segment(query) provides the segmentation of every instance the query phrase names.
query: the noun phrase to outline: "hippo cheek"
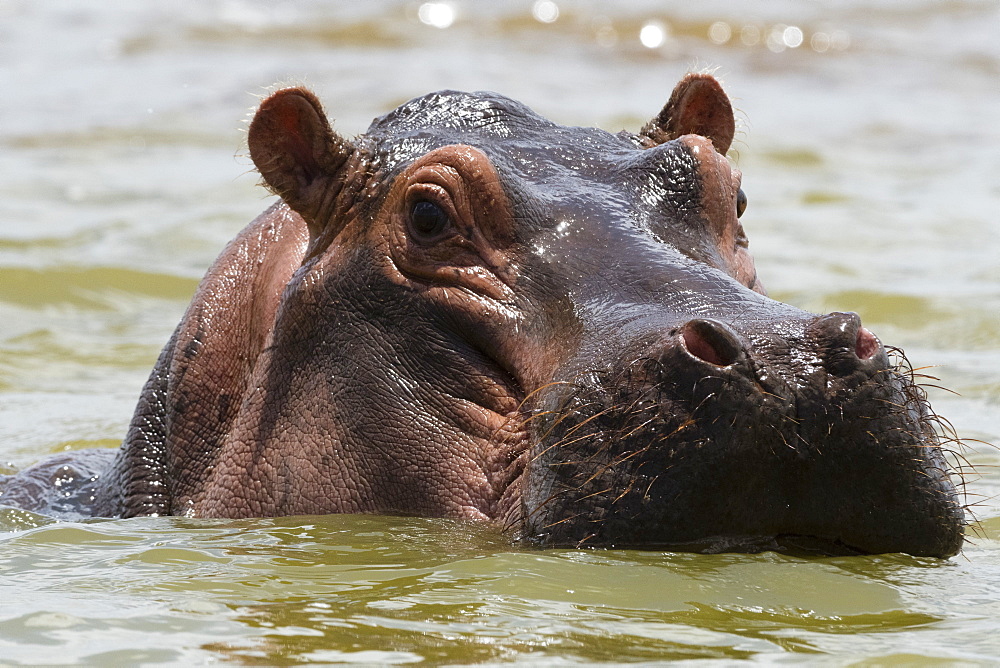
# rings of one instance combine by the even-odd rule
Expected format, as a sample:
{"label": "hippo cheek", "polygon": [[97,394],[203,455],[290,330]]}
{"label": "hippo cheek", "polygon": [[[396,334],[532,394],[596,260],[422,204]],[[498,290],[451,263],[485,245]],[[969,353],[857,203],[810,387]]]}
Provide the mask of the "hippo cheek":
{"label": "hippo cheek", "polygon": [[600,379],[582,379],[567,393],[552,397],[547,407],[554,417],[540,424],[525,493],[525,532],[544,544],[673,547],[703,551],[807,550],[831,554],[906,552],[917,555],[950,556],[962,547],[963,514],[934,435],[928,429],[929,412],[907,379],[890,368],[885,352],[851,314],[832,314],[809,321],[800,335],[813,344],[798,356],[819,361],[811,370],[791,374],[766,361],[770,355],[724,322],[697,318],[673,329],[624,372]]}

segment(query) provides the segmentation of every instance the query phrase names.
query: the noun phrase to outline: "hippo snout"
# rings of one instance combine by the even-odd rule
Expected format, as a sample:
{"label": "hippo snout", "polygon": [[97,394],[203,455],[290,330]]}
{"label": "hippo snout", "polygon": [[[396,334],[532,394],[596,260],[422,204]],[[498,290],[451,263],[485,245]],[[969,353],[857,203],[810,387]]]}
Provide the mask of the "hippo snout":
{"label": "hippo snout", "polygon": [[[963,514],[940,451],[926,447],[938,438],[929,427],[930,413],[917,388],[894,367],[885,349],[854,313],[834,313],[740,328],[719,318],[696,317],[669,328],[637,359],[622,362],[623,371],[587,376],[544,408],[558,415],[535,452],[534,480],[546,496],[526,495],[536,539],[549,544],[645,544],[708,550],[803,549],[842,554],[900,551],[937,556],[955,554],[962,544]],[[586,521],[546,525],[546,517],[588,517]]]}

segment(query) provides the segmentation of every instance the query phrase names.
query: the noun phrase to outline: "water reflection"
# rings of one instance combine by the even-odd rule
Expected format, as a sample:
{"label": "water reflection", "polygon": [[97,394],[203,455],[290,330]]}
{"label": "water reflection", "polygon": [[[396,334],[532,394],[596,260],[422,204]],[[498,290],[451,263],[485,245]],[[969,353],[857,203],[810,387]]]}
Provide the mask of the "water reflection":
{"label": "water reflection", "polygon": [[[627,50],[631,47],[641,47],[669,58],[682,54],[674,46],[681,42],[706,41],[717,46],[728,45],[765,49],[776,54],[804,46],[816,53],[847,50],[852,40],[848,31],[840,27],[814,27],[788,22],[741,21],[730,16],[716,16],[707,21],[685,16],[681,13],[643,10],[608,10],[598,5],[574,5],[571,12],[553,0],[499,4],[491,10],[469,0],[416,2],[402,12],[369,13],[368,9],[353,15],[330,11],[318,12],[313,30],[336,30],[339,35],[349,30],[354,20],[358,30],[407,28],[404,24],[420,24],[443,30],[456,27],[462,17],[464,29],[476,32],[498,29],[506,33],[541,27],[579,35],[605,49]],[[235,29],[246,35],[286,34],[302,16],[291,3],[280,3],[270,6],[231,0],[218,4],[213,13],[215,23],[210,30],[217,31],[220,25]],[[125,48],[119,40],[106,39],[99,46],[101,58],[117,61]]]}
{"label": "water reflection", "polygon": [[732,38],[732,28],[726,21],[717,21],[709,26],[709,40],[716,44],[725,44]]}
{"label": "water reflection", "polygon": [[532,14],[535,19],[542,23],[554,23],[559,17],[559,8],[557,4],[550,0],[537,0],[532,7]]}
{"label": "water reflection", "polygon": [[764,29],[754,24],[739,25],[734,26],[725,21],[716,21],[709,26],[707,33],[709,41],[717,45],[725,45],[736,39],[744,46],[753,47],[763,44],[771,52],[780,53],[788,49],[795,49],[807,43],[809,48],[818,53],[823,53],[832,50],[842,51],[850,47],[851,41],[850,35],[846,31],[840,30],[811,32],[807,38],[807,32],[801,26],[778,23]]}
{"label": "water reflection", "polygon": [[450,4],[441,2],[430,2],[420,5],[417,16],[421,23],[441,29],[445,29],[451,26],[455,19],[455,10]]}
{"label": "water reflection", "polygon": [[664,23],[657,21],[653,21],[645,24],[641,29],[639,35],[639,39],[643,46],[650,49],[654,49],[663,45],[668,36],[669,27]]}

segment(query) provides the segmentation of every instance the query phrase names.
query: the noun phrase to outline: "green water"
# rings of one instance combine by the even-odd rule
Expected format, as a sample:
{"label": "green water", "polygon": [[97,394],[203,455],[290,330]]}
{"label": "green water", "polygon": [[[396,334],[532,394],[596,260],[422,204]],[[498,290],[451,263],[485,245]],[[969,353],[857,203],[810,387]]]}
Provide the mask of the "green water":
{"label": "green water", "polygon": [[[960,395],[930,389],[932,402],[963,436],[968,499],[978,520],[963,554],[947,562],[900,555],[812,560],[778,555],[699,555],[622,551],[530,551],[512,545],[483,525],[432,520],[358,517],[290,518],[234,522],[168,518],[60,523],[19,511],[0,509],[0,664],[123,664],[401,662],[609,662],[670,660],[901,664],[1000,661],[1000,454],[977,441],[1000,442],[1000,19],[997,2],[665,3],[561,2],[554,24],[532,18],[532,2],[453,2],[454,22],[443,30],[420,23],[417,2],[148,2],[129,4],[0,0],[0,345],[0,467],[8,472],[65,449],[117,446],[149,369],[206,268],[228,239],[271,201],[254,183],[240,123],[269,85],[302,80],[317,90],[343,134],[361,133],[371,118],[416,95],[442,88],[497,89],[561,123],[635,129],[660,108],[674,83],[688,68],[716,67],[739,110],[740,129],[734,149],[750,204],[744,219],[762,278],[773,296],[811,311],[855,310],[870,328]],[[650,22],[659,26],[664,43],[648,49],[638,37]]]}
{"label": "green water", "polygon": [[[974,547],[966,558],[951,562],[894,555],[866,558],[802,559],[779,555],[694,555],[628,551],[517,551],[483,526],[445,521],[347,516],[238,521],[157,518],[51,525],[14,531],[5,544],[0,571],[22,581],[5,596],[5,605],[18,610],[0,622],[5,658],[44,663],[61,661],[68,649],[85,661],[114,663],[206,661],[213,658],[265,664],[314,661],[413,662],[656,660],[695,658],[775,660],[833,655],[842,659],[993,655],[996,603],[976,581],[989,554]],[[0,521],[9,529],[36,524],[37,518],[9,511]]]}

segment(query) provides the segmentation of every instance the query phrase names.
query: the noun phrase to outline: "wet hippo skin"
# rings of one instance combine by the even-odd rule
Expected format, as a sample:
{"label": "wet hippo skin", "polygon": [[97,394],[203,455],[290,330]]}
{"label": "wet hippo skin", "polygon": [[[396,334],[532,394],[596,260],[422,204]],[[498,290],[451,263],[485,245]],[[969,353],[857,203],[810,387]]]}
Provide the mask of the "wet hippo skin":
{"label": "wet hippo skin", "polygon": [[[265,184],[282,198],[233,239],[209,271],[146,384],[121,450],[46,461],[9,479],[0,501],[56,513],[113,516],[180,514],[198,517],[242,517],[330,513],[387,513],[486,520],[520,539],[544,545],[655,547],[704,551],[809,550],[835,554],[898,552],[945,557],[961,549],[965,517],[930,407],[900,354],[891,354],[853,313],[811,314],[768,298],[756,272],[740,218],[747,206],[738,171],[725,158],[736,129],[730,102],[715,78],[691,73],[678,84],[665,107],[638,134],[559,126],[495,93],[436,92],[411,101],[373,122],[367,133],[350,141],[333,132],[316,96],[302,88],[281,89],[263,101],[249,129],[249,148]],[[48,486],[59,470],[79,480],[54,496]]]}

